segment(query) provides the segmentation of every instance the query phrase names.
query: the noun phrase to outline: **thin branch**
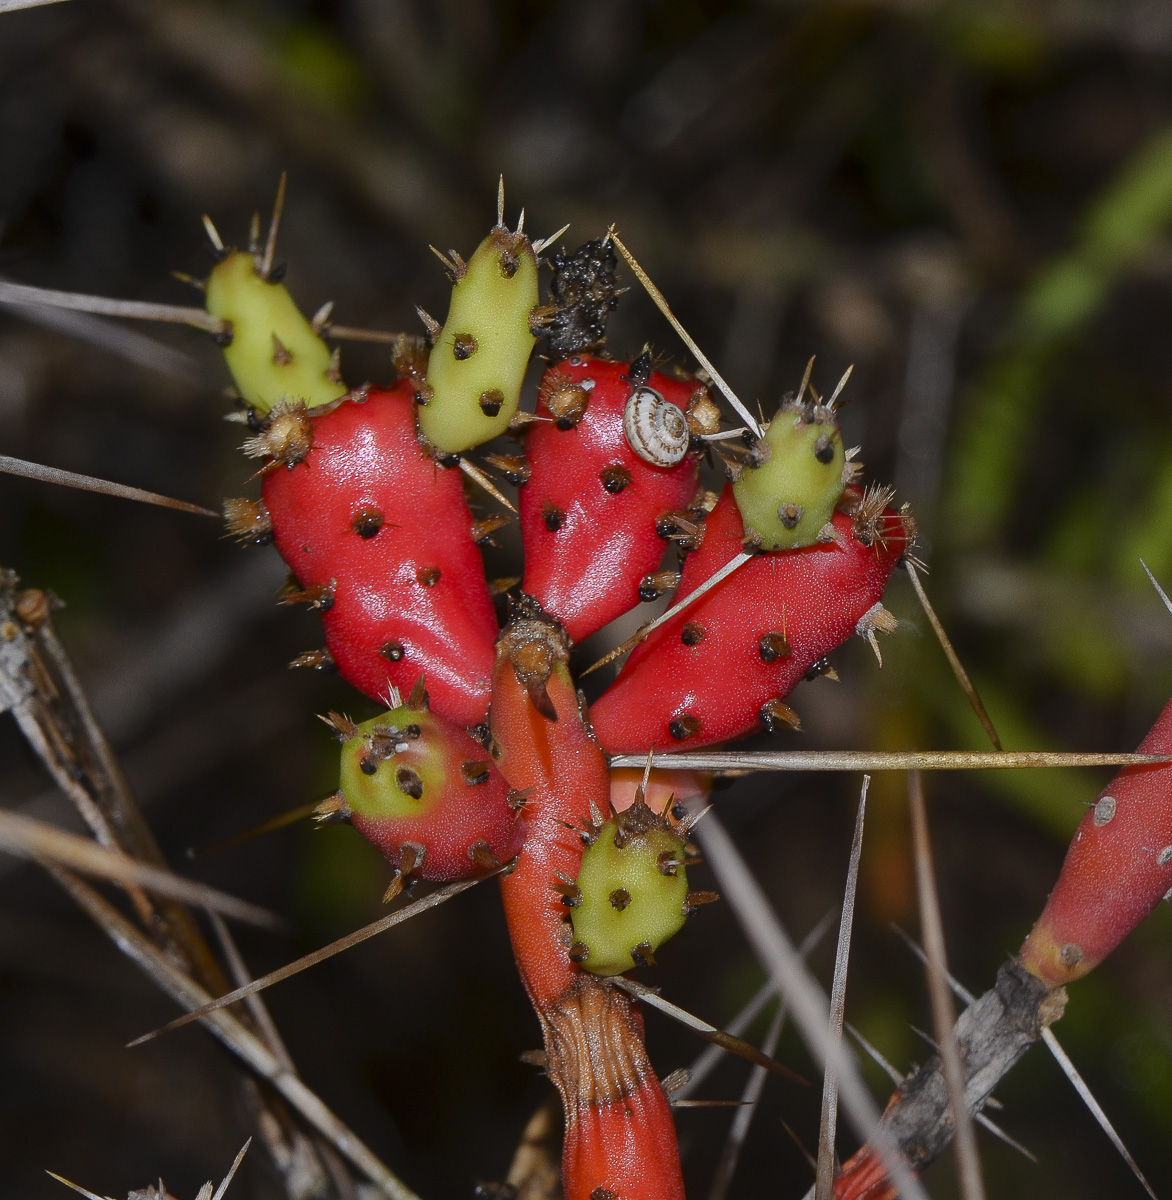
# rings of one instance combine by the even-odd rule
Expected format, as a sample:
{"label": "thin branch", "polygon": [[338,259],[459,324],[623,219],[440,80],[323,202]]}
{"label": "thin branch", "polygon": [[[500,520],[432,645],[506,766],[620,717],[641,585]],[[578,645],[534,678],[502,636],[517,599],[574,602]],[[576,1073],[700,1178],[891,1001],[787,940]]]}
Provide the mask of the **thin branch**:
{"label": "thin branch", "polygon": [[222,996],[208,1001],[170,1022],[127,1043],[128,1048],[137,1046],[213,1013],[284,980],[329,958],[443,903],[491,876],[484,876],[448,884],[428,896],[377,920],[333,942]]}
{"label": "thin branch", "polygon": [[[100,1196],[52,1171],[46,1169],[46,1174],[68,1187],[88,1200],[113,1200],[113,1198]],[[7,10],[2,6],[7,0],[0,0],[0,13]],[[55,0],[34,0],[35,3],[51,3]]]}
{"label": "thin branch", "polygon": [[616,976],[610,981],[649,1006],[657,1009],[712,1043],[741,1057],[748,1061],[792,1082],[807,1086],[808,1081],[790,1068],[772,1058],[742,1038],[733,1036],[667,1000],[652,989],[634,980],[621,976]]}
{"label": "thin branch", "polygon": [[[758,770],[773,771],[867,771],[1026,769],[1150,765],[1172,762],[1172,755],[1151,755],[1131,753],[1080,753],[1029,751],[935,751],[883,752],[861,751],[786,751],[736,752],[698,751],[689,753],[656,753],[652,762],[656,769],[720,771]],[[645,755],[615,755],[608,760],[611,768],[642,768],[646,761]]]}
{"label": "thin branch", "polygon": [[1158,582],[1150,569],[1144,561],[1140,558],[1140,563],[1148,578],[1167,610],[1172,614],[1172,600]]}
{"label": "thin branch", "polygon": [[972,1122],[966,1099],[965,1079],[954,1029],[955,1013],[948,987],[945,943],[921,778],[918,771],[909,775],[909,799],[921,924],[927,960],[927,977],[936,1036],[955,1126],[954,1141],[962,1200],[986,1200]]}
{"label": "thin branch", "polygon": [[220,520],[221,514],[205,507],[139,488],[40,464],[5,455],[0,455],[0,472],[16,476],[143,503]]}
{"label": "thin branch", "polygon": [[722,895],[732,909],[759,959],[774,978],[783,997],[787,999],[807,1046],[825,1070],[832,1070],[839,1080],[841,1103],[861,1140],[870,1142],[880,1156],[889,1174],[910,1200],[926,1200],[926,1194],[880,1122],[880,1113],[861,1077],[857,1066],[844,1047],[827,1036],[829,1008],[825,994],[806,968],[773,911],[769,901],[717,817],[713,814],[698,828],[698,837],[706,858],[717,877]]}
{"label": "thin branch", "polygon": [[[272,1052],[231,1013],[216,1011],[204,1018],[204,1023],[221,1042],[285,1097],[291,1106],[390,1200],[419,1200],[416,1194],[389,1169],[302,1081],[285,1070]],[[209,1002],[209,994],[179,968],[99,894],[68,872],[49,866],[50,873],[117,946],[182,1007],[193,1009]]]}
{"label": "thin branch", "polygon": [[607,235],[620,252],[653,301],[719,389],[757,436],[762,434],[762,427],[721,376],[675,316],[665,298],[620,239],[612,225]]}
{"label": "thin branch", "polygon": [[63,0],[0,0],[0,13],[8,12],[37,7],[63,2]]}
{"label": "thin branch", "polygon": [[1002,743],[982,700],[954,649],[949,637],[929,600],[915,565],[908,559],[904,559],[904,565],[922,609],[932,627],[956,679],[995,749],[1002,750]]}
{"label": "thin branch", "polygon": [[[725,1027],[725,1032],[735,1037],[741,1036],[765,1007],[777,994],[777,988],[773,979],[769,978]],[[683,1100],[692,1095],[707,1078],[726,1052],[720,1045],[711,1045],[700,1054],[689,1069],[687,1081],[673,1093],[673,1098]],[[834,914],[832,910],[825,914],[798,946],[799,955],[803,960],[815,949],[831,926]]]}
{"label": "thin branch", "polygon": [[[841,1046],[844,1017],[847,974],[863,836],[866,802],[871,777],[864,775],[859,800],[846,880],[830,999],[830,1019],[828,1034],[835,1044]],[[836,1166],[835,1148],[838,1104],[837,1078],[831,1069],[827,1069],[824,1075],[814,1200],[833,1200],[833,1182]]]}
{"label": "thin branch", "polygon": [[1137,1180],[1152,1200],[1157,1200],[1156,1194],[1087,1084],[1052,1031],[1048,1027],[1042,1030],[1042,1039],[1063,1072],[1114,1147],[1130,1168]]}
{"label": "thin branch", "polygon": [[216,334],[225,332],[228,326],[222,319],[212,316],[201,308],[140,301],[132,301],[50,289],[0,280],[0,303],[71,309],[100,315],[189,325]]}
{"label": "thin branch", "polygon": [[282,918],[266,909],[209,886],[129,857],[82,837],[15,813],[0,809],[0,850],[35,861],[46,860],[119,883],[137,885],[154,894],[216,911],[241,922],[278,930],[287,927]]}
{"label": "thin branch", "polygon": [[250,1136],[246,1141],[236,1157],[229,1170],[212,1196],[211,1200],[222,1200],[252,1142],[252,1138]]}
{"label": "thin branch", "polygon": [[[767,1073],[763,1067],[755,1066],[747,1079],[739,1101],[734,1101],[738,1108],[730,1127],[710,1188],[708,1200],[725,1200],[735,1172],[741,1149],[746,1139],[762,1093]],[[761,1045],[761,1052],[772,1057],[788,1015],[788,1007],[781,1003]]]}
{"label": "thin branch", "polygon": [[654,630],[673,618],[714,587],[723,581],[756,555],[741,551],[732,559],[685,597],[674,604],[658,617],[640,628],[633,635],[582,672],[582,676],[589,674],[620,657],[646,639]]}

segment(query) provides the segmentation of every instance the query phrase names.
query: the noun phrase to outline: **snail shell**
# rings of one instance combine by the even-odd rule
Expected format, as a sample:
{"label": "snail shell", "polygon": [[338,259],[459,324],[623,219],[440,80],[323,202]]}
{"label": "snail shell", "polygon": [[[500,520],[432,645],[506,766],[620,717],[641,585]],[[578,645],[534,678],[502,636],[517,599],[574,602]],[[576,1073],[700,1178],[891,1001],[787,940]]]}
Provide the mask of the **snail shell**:
{"label": "snail shell", "polygon": [[682,410],[651,388],[643,386],[637,389],[627,401],[623,416],[623,427],[626,438],[633,451],[644,460],[659,467],[672,467],[683,459],[689,449],[689,432],[686,417]]}

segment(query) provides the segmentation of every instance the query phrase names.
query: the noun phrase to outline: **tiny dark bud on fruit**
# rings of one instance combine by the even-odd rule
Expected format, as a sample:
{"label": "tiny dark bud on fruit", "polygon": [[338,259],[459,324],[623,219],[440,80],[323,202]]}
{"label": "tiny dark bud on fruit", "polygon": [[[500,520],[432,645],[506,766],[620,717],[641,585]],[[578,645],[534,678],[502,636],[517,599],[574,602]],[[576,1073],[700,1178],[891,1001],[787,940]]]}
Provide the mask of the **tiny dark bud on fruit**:
{"label": "tiny dark bud on fruit", "polygon": [[763,662],[771,663],[781,658],[788,658],[792,652],[787,639],[784,634],[778,631],[771,631],[762,635],[758,644],[759,653]]}
{"label": "tiny dark bud on fruit", "polygon": [[351,528],[363,539],[373,538],[383,526],[385,519],[382,513],[372,508],[364,508],[355,513],[351,521]]}

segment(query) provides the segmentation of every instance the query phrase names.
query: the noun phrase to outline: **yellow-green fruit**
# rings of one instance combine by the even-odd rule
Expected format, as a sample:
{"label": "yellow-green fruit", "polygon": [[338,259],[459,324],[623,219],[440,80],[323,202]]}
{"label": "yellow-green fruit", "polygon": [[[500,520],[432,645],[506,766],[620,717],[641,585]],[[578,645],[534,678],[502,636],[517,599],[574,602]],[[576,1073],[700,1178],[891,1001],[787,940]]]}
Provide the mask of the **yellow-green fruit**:
{"label": "yellow-green fruit", "polygon": [[604,824],[592,844],[585,850],[576,884],[580,894],[570,914],[582,968],[605,977],[633,969],[639,959],[648,960],[659,946],[682,928],[686,919],[688,888],[684,860],[684,846],[679,836],[660,822],[623,822],[635,809],[631,809]]}
{"label": "yellow-green fruit", "polygon": [[418,410],[420,432],[442,453],[461,453],[504,432],[517,410],[520,392],[535,338],[530,329],[530,313],[539,300],[536,258],[527,237],[498,225],[475,251],[454,284],[448,317],[431,351],[427,375],[427,403]]}
{"label": "yellow-green fruit", "polygon": [[733,485],[733,493],[748,536],[757,535],[764,550],[784,550],[816,543],[821,530],[831,519],[844,489],[844,451],[841,432],[833,415],[828,409],[783,407],[767,428],[759,448],[769,457],[761,466],[747,466]]}
{"label": "yellow-green fruit", "polygon": [[207,312],[231,323],[231,340],[223,351],[238,392],[246,404],[264,414],[283,401],[303,402],[312,409],[346,395],[348,388],[339,380],[330,350],[298,308],[283,283],[269,281],[257,274],[254,254],[234,251],[226,255],[213,269],[205,287]]}

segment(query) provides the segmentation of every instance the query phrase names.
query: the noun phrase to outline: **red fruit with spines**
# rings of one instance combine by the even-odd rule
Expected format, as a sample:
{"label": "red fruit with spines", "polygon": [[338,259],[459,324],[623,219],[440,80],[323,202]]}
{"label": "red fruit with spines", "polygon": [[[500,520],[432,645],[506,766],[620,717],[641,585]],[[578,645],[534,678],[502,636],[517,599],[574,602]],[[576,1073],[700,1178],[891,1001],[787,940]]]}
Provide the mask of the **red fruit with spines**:
{"label": "red fruit with spines", "polygon": [[359,725],[333,713],[329,719],[342,738],[340,794],[352,825],[405,875],[433,881],[447,881],[471,877],[515,856],[524,841],[524,824],[512,791],[484,748],[464,730],[424,707],[421,687],[409,702]]}
{"label": "red fruit with spines", "polygon": [[[624,410],[634,388],[628,378],[632,365],[579,353],[549,368],[542,381],[536,415],[550,419],[537,423],[526,433],[526,453],[532,473],[520,493],[520,521],[525,553],[524,590],[560,619],[576,643],[640,603],[639,582],[660,565],[666,543],[655,528],[662,514],[686,508],[696,491],[698,455],[690,453],[672,467],[655,466],[635,453],[623,431]],[[652,371],[646,385],[683,411],[703,387]],[[557,398],[563,395],[586,400],[585,412],[575,421],[562,417]]]}
{"label": "red fruit with spines", "polygon": [[525,796],[526,840],[513,870],[500,884],[518,969],[542,1025],[550,1076],[561,1094],[566,1117],[561,1179],[566,1200],[590,1200],[600,1188],[623,1200],[684,1200],[672,1111],[645,1050],[640,1009],[630,996],[582,970],[568,956],[573,937],[556,884],[576,877],[585,847],[569,826],[581,826],[607,807],[609,784],[606,761],[581,717],[578,696],[566,665],[569,647],[557,626],[525,607],[502,635],[494,678],[490,726],[499,748],[498,764],[511,785]]}
{"label": "red fruit with spines", "polygon": [[[1172,764],[1125,767],[1111,782],[1083,818],[1073,838],[1056,885],[1040,917],[1024,943],[1019,957],[1024,967],[1052,988],[1066,984],[1092,971],[1172,890]],[[1170,700],[1136,751],[1147,754],[1172,754],[1172,704]]]}
{"label": "red fruit with spines", "polygon": [[407,692],[423,673],[435,712],[460,725],[471,726],[485,719],[498,626],[459,471],[443,468],[421,451],[416,439],[411,382],[402,380],[390,389],[353,393],[324,415],[306,414],[311,442],[302,459],[271,463],[262,490],[277,547],[305,590],[319,596],[327,645],[341,675],[371,698],[385,697],[388,681]]}
{"label": "red fruit with spines", "polygon": [[[856,518],[838,511],[832,520],[841,540],[756,556],[637,646],[614,682],[590,709],[595,734],[608,754],[637,754],[695,748],[750,734],[762,728],[764,706],[783,700],[817,662],[849,638],[882,597],[888,579],[909,543],[910,517],[872,501],[873,517],[864,506],[862,537],[855,527]],[[742,551],[743,524],[728,487],[707,520],[702,545],[686,559],[677,600],[684,598]],[[779,720],[792,715],[778,707]]]}

